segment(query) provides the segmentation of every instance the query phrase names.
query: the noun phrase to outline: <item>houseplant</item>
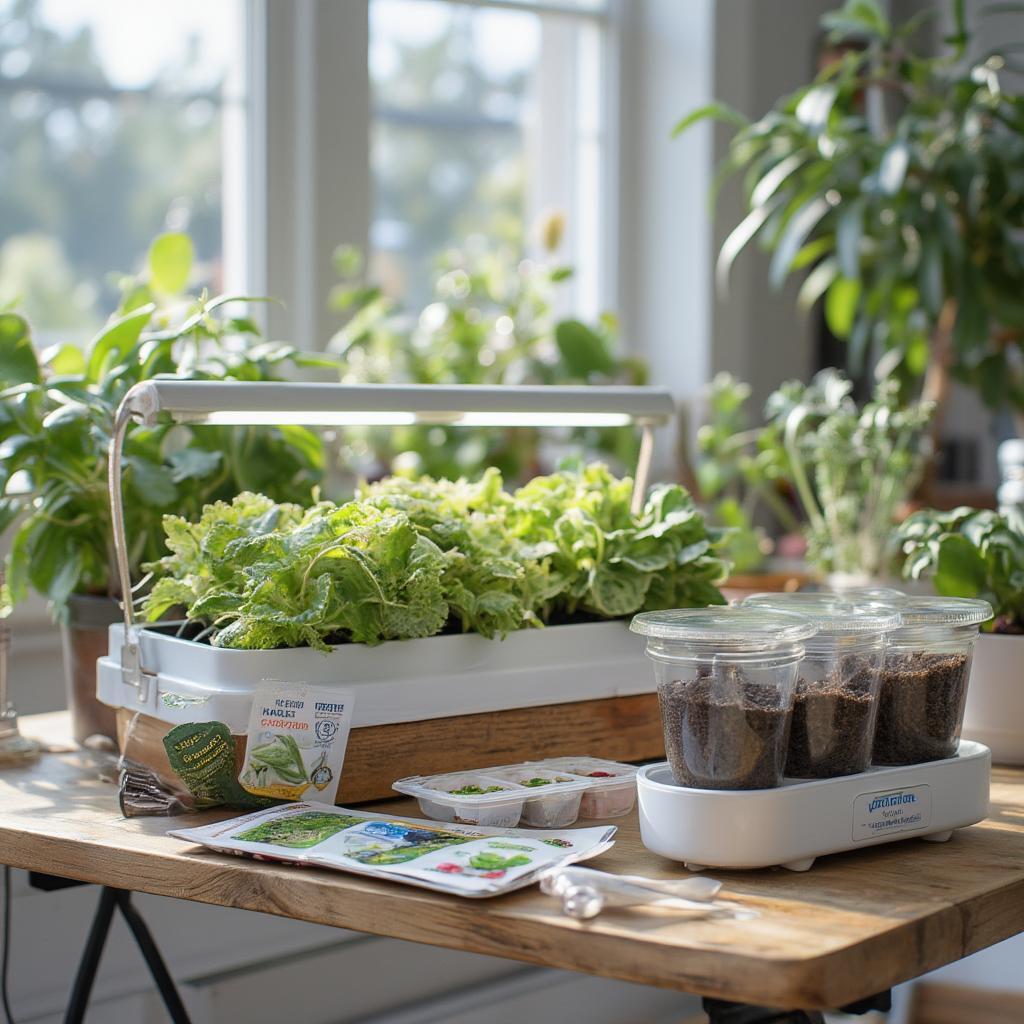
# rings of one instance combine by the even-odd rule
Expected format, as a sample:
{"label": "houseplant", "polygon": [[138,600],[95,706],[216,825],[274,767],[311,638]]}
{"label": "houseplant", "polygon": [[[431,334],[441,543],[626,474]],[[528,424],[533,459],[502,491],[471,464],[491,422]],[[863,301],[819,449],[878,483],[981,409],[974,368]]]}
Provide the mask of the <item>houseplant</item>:
{"label": "houseplant", "polygon": [[759,521],[767,512],[776,529],[789,534],[800,533],[803,527],[790,500],[792,487],[787,477],[785,455],[772,432],[754,423],[748,408],[751,388],[724,371],[714,377],[707,390],[707,415],[697,434],[698,451],[694,473],[701,500],[710,504],[709,513],[718,524],[729,529],[722,553],[730,559],[738,576],[729,580],[729,590],[754,588],[754,592],[771,589],[794,578],[791,574],[765,574],[760,571],[774,544],[771,535]]}
{"label": "houseplant", "polygon": [[[345,246],[334,258],[341,282],[332,292],[331,306],[348,319],[328,345],[342,362],[342,379],[352,383],[480,384],[646,384],[647,367],[639,358],[619,353],[615,316],[604,314],[595,325],[554,313],[559,290],[574,272],[554,259],[561,233],[560,220],[552,216],[544,226],[546,260],[521,260],[515,247],[498,242],[440,254],[433,301],[421,310],[404,308],[365,276],[361,253]],[[542,448],[536,430],[454,430],[441,426],[412,426],[396,430],[364,432],[362,450],[347,453],[346,463],[363,466],[365,475],[373,477],[389,471],[408,476],[474,477],[489,465],[498,468],[507,479],[521,481],[552,467],[559,457]],[[633,431],[591,428],[572,432],[572,446],[609,460],[620,470],[635,465],[637,450]]]}
{"label": "houseplant", "polygon": [[1021,661],[1024,656],[1024,536],[1015,523],[995,511],[961,507],[948,512],[922,510],[906,519],[897,534],[904,555],[903,574],[911,579],[930,578],[939,594],[986,599],[992,606],[996,616],[984,627],[975,649],[963,726],[964,736],[982,741],[992,749],[994,759],[1005,763],[1024,764],[1024,695],[1021,691]]}
{"label": "houseplant", "polygon": [[[832,574],[834,583],[867,582],[885,574],[891,553],[892,530],[900,505],[909,498],[920,478],[927,450],[925,432],[931,413],[930,403],[918,402],[903,406],[893,380],[878,383],[873,399],[859,407],[852,397],[852,383],[835,368],[820,371],[809,384],[788,381],[768,398],[764,424],[751,426],[743,410],[749,391],[729,377],[717,377],[715,389],[719,410],[699,434],[701,455],[696,474],[704,496],[726,496],[714,507],[724,526],[740,526],[740,551],[750,556],[757,541],[750,524],[759,504],[768,507],[783,530],[802,530],[807,540],[807,561],[822,575]],[[795,495],[802,519],[783,495],[783,487]]]}
{"label": "houseplant", "polygon": [[891,556],[892,528],[901,505],[910,497],[919,481],[928,455],[925,433],[933,411],[930,402],[901,403],[896,382],[890,379],[877,383],[872,399],[859,408],[852,397],[852,383],[834,368],[819,371],[808,386],[794,380],[782,385],[767,401],[766,445],[780,449],[786,476],[793,484],[807,521],[808,560],[837,584],[868,583],[886,574]]}
{"label": "houseplant", "polygon": [[[66,672],[77,740],[97,731],[109,733],[113,721],[95,701],[95,659],[106,647],[105,626],[117,618],[117,586],[111,551],[111,521],[107,487],[107,448],[120,397],[137,381],[164,374],[207,379],[275,380],[289,367],[311,361],[289,346],[259,342],[256,323],[237,312],[239,298],[184,295],[192,264],[192,246],[186,235],[168,234],[154,241],[143,274],[124,280],[121,304],[104,328],[84,349],[67,343],[36,353],[28,323],[13,310],[0,314],[0,533],[13,527],[7,566],[8,603],[18,603],[32,589],[46,597],[63,630]],[[258,488],[279,499],[307,499],[324,466],[319,437],[300,427],[235,429],[208,426],[199,431],[169,425],[133,430],[126,446],[127,515],[133,543],[133,569],[159,556],[162,549],[162,517],[166,511],[197,515],[204,503],[248,489]]]}
{"label": "houseplant", "polygon": [[[941,405],[947,394],[950,373],[974,386],[989,407],[1014,409],[1020,426],[1024,412],[1024,264],[1024,97],[1008,91],[1003,69],[1016,67],[1017,40],[984,54],[973,40],[962,0],[950,0],[952,32],[935,55],[917,52],[915,41],[937,11],[926,11],[903,25],[892,25],[878,0],[850,0],[821,20],[838,55],[807,85],[780,100],[754,123],[719,103],[697,110],[678,123],[677,132],[706,117],[724,118],[737,126],[718,178],[741,171],[748,213],[720,248],[717,279],[723,288],[734,258],[753,240],[771,253],[770,280],[778,287],[792,274],[810,269],[798,295],[801,306],[810,307],[823,297],[825,318],[834,334],[848,341],[850,367],[860,369],[871,359],[884,375],[895,374],[908,395],[923,385],[923,395]],[[1015,5],[993,4],[992,11]]]}

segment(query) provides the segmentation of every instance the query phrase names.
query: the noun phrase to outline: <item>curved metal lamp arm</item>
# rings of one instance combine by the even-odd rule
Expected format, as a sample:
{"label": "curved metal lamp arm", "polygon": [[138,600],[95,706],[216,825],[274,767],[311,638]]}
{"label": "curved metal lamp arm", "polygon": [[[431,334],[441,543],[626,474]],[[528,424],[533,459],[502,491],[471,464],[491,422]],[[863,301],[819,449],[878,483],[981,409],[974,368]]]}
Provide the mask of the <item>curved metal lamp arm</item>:
{"label": "curved metal lamp arm", "polygon": [[123,447],[128,428],[134,421],[153,426],[162,411],[178,422],[191,424],[284,425],[398,425],[425,424],[459,426],[640,426],[642,434],[632,500],[634,514],[642,508],[653,454],[654,427],[668,422],[675,414],[675,404],[668,391],[648,387],[363,385],[305,383],[192,381],[169,378],[140,382],[130,389],[117,410],[109,452],[109,486],[113,527],[113,541],[124,616],[125,642],[122,652],[122,675],[140,688],[140,699],[145,699],[144,682],[150,675],[140,665],[135,626],[122,485]]}

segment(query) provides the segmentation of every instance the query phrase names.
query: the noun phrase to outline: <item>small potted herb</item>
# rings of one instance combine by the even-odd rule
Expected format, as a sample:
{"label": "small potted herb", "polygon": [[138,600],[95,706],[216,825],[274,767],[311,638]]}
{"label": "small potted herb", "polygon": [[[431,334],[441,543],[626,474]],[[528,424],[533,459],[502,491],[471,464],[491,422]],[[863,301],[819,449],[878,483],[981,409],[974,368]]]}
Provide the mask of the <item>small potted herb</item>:
{"label": "small potted herb", "polygon": [[967,696],[962,735],[986,743],[997,762],[1024,764],[1024,692],[1020,687],[1021,661],[1024,657],[1024,534],[1006,517],[994,511],[962,507],[946,512],[923,510],[906,519],[897,534],[904,555],[903,574],[910,579],[930,578],[939,595],[987,599],[996,615],[985,627],[976,645]]}
{"label": "small potted herb", "polygon": [[[749,428],[741,411],[748,394],[743,386],[725,377],[716,381],[715,400],[731,414],[722,414],[701,433],[702,461],[698,463],[698,478],[704,496],[743,494],[739,517],[730,520],[729,504],[720,502],[715,512],[726,525],[750,524],[753,511],[763,502],[783,529],[801,528],[780,488],[789,488],[802,507],[809,564],[833,583],[867,583],[884,574],[890,560],[893,525],[920,478],[928,449],[926,430],[933,410],[930,402],[902,403],[894,380],[880,381],[871,400],[859,407],[851,395],[853,384],[835,368],[818,372],[810,384],[788,381],[768,398],[765,425]],[[753,534],[748,532],[745,548],[757,543]]]}
{"label": "small potted herb", "polygon": [[[287,366],[310,362],[289,346],[259,341],[256,323],[238,313],[240,297],[183,294],[191,273],[193,249],[187,235],[167,234],[153,242],[143,275],[123,281],[122,303],[89,345],[61,344],[37,353],[27,321],[14,311],[0,312],[0,533],[12,529],[7,566],[7,591],[0,603],[1,614],[34,590],[47,598],[63,632],[65,669],[76,740],[95,733],[113,734],[113,714],[95,700],[95,663],[106,650],[106,626],[119,618],[107,478],[107,451],[117,406],[128,389],[138,381],[162,375],[203,379],[278,380]],[[321,476],[324,459],[319,437],[301,427],[259,428],[190,427],[167,424],[131,430],[125,447],[127,524],[133,573],[163,552],[163,516],[170,512],[196,516],[205,504],[250,489],[262,490],[279,500],[307,500]]]}
{"label": "small potted herb", "polygon": [[879,381],[872,399],[859,408],[852,396],[852,383],[834,368],[817,373],[809,385],[794,381],[786,383],[767,400],[769,443],[781,446],[785,459],[785,473],[791,481],[807,518],[808,561],[838,585],[870,583],[884,574],[890,562],[893,524],[921,478],[928,449],[926,432],[933,410],[931,402],[902,403],[895,380]]}

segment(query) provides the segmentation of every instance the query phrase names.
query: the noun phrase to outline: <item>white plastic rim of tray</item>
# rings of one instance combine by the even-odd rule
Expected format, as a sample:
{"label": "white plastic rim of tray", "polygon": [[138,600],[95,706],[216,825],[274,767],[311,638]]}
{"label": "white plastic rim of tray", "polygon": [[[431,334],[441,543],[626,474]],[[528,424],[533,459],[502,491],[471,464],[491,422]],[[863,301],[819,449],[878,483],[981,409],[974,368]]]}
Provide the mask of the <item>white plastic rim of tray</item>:
{"label": "white plastic rim of tray", "polygon": [[446,635],[414,640],[388,642],[374,647],[356,644],[340,646],[327,655],[309,648],[263,651],[220,649],[147,629],[139,630],[143,666],[158,674],[144,701],[140,702],[138,690],[122,681],[120,662],[123,625],[110,626],[108,655],[98,660],[97,693],[102,703],[144,713],[171,724],[217,720],[239,735],[246,731],[252,694],[262,680],[275,680],[351,688],[355,693],[353,727],[363,727],[655,692],[655,680],[643,652],[643,639],[630,634],[626,620],[519,630],[503,640],[489,640],[477,634]]}
{"label": "white plastic rim of tray", "polygon": [[989,813],[990,751],[980,743],[961,740],[957,757],[917,765],[877,768],[855,775],[819,780],[789,780],[776,789],[718,791],[677,786],[666,761],[643,767],[637,775],[639,821],[643,844],[653,852],[684,863],[689,868],[753,869],[780,866],[799,871],[808,869],[818,856],[915,837],[944,841],[954,830],[982,821]]}

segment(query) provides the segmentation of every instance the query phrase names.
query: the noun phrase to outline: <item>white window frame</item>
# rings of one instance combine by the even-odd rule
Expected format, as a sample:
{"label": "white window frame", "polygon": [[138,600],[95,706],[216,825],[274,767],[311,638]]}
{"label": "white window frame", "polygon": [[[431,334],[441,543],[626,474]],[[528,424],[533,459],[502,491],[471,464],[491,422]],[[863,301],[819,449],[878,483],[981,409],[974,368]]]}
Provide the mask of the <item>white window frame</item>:
{"label": "white window frame", "polygon": [[[370,87],[366,58],[368,46],[368,0],[293,0],[288,4],[264,0],[248,0],[247,22],[246,142],[234,145],[235,153],[244,153],[249,175],[245,199],[231,202],[229,216],[245,218],[244,230],[232,230],[231,237],[244,240],[244,252],[234,251],[233,289],[274,296],[282,301],[260,312],[270,335],[309,348],[323,348],[338,325],[325,303],[335,279],[331,258],[335,246],[345,243],[367,249],[373,202],[373,184],[370,164]],[[446,0],[471,6],[529,11],[597,21],[604,26],[601,120],[595,129],[601,146],[599,165],[592,171],[599,208],[596,231],[578,241],[597,254],[574,283],[573,314],[587,316],[619,307],[618,259],[619,127],[618,119],[620,12],[624,0],[609,0],[608,10],[593,12],[566,4],[487,0]],[[569,216],[569,252],[585,219],[573,208],[586,199],[557,169],[557,149],[541,172],[545,183],[532,204],[565,208]]]}

